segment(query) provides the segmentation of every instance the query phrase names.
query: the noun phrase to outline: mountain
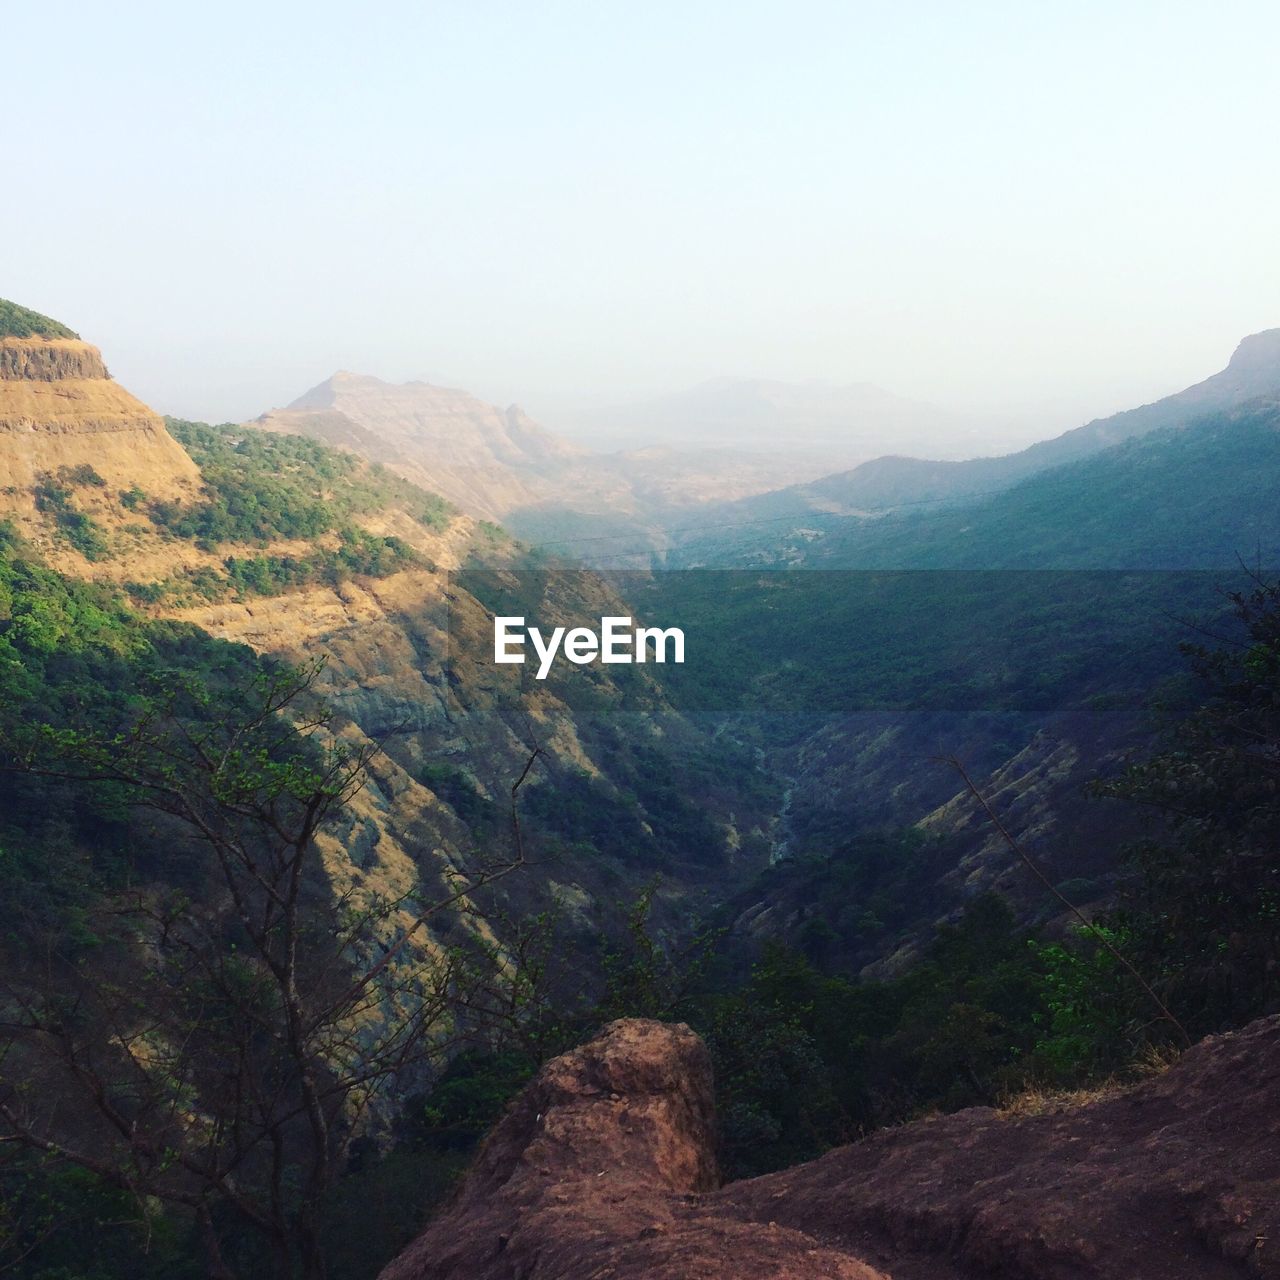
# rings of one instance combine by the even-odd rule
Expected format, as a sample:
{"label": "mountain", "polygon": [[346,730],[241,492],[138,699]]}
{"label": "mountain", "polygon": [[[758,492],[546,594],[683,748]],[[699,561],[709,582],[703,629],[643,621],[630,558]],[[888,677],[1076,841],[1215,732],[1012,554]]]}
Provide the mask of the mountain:
{"label": "mountain", "polygon": [[419,382],[392,384],[367,376],[339,372],[282,409],[264,413],[251,426],[270,431],[305,435],[380,463],[409,480],[440,494],[471,515],[503,523],[521,537],[571,550],[570,540],[623,537],[628,546],[640,546],[639,560],[667,544],[662,530],[685,511],[765,491],[779,483],[820,474],[823,468],[813,461],[730,449],[655,448],[593,454],[543,429],[515,405],[502,409],[461,391]]}
{"label": "mountain", "polygon": [[81,485],[87,515],[117,526],[126,523],[117,494],[137,488],[156,499],[177,500],[193,498],[200,485],[198,469],[166,431],[161,419],[111,378],[99,352],[64,325],[15,304],[0,300],[0,513],[57,559],[69,549],[54,533],[67,530],[76,524],[62,499],[68,476],[92,477],[91,483]]}
{"label": "mountain", "polygon": [[[538,1062],[621,1013],[701,1018],[716,1059],[726,1168],[758,1174],[921,1108],[995,1101],[1041,1050],[1079,1055],[1055,1028],[1064,977],[1106,975],[1047,885],[1092,911],[1113,902],[1123,842],[1151,822],[1101,811],[1082,792],[1154,741],[1140,708],[1178,667],[1179,616],[1222,607],[1217,593],[1242,539],[1273,549],[1280,409],[1264,396],[1093,448],[966,503],[760,538],[733,549],[749,572],[606,575],[554,565],[412,477],[439,474],[464,496],[521,518],[644,525],[698,499],[701,485],[749,483],[749,472],[716,476],[723,452],[587,455],[464,393],[340,376],[259,428],[159,420],[110,381],[98,355],[53,320],[7,308],[4,394],[14,406],[61,387],[0,438],[11,476],[0,534],[0,949],[9,1015],[24,1020],[20,1051],[0,1052],[0,1207],[36,1205],[14,1238],[50,1272],[73,1274],[102,1236],[132,1232],[142,1194],[191,1275],[204,1240],[221,1238],[247,1275],[271,1238],[310,1242],[350,1221],[357,1258],[329,1274],[364,1277],[405,1242],[408,1222],[374,1227],[397,1196],[418,1211]],[[623,613],[687,631],[687,665],[557,666],[546,680],[493,662],[493,617],[518,613],[562,629]],[[451,1060],[396,1062],[335,1102],[318,1141],[339,1148],[308,1214],[236,1219],[237,1205],[302,1195],[304,1094],[426,1009]],[[276,1068],[299,1023],[294,996],[261,995],[280,936],[306,969],[309,1009],[354,990],[354,1003],[304,1057],[301,1073]],[[369,766],[313,840],[295,839],[256,798],[265,786],[306,805],[316,767],[355,756]],[[143,808],[122,768],[141,733],[167,797],[210,766],[220,789],[195,795],[221,845],[189,837],[180,810]],[[241,741],[237,716],[280,677],[281,664],[314,673],[299,718],[317,734],[296,757],[287,720]],[[235,1147],[259,1122],[238,1108],[261,1078],[286,1091],[278,1142]],[[280,916],[272,861],[277,843],[309,851],[306,891]],[[70,1262],[45,1250],[48,1204],[74,1206]],[[49,1151],[79,1151],[87,1185],[61,1183]],[[215,1153],[209,1204],[188,1197],[205,1152]],[[761,565],[877,566],[870,572],[800,573]],[[243,852],[229,889],[210,847]],[[139,1275],[134,1237],[106,1276]],[[992,827],[985,799],[1041,875]],[[519,871],[481,883],[516,848]],[[964,761],[980,797],[939,757]]]}
{"label": "mountain", "polygon": [[420,382],[393,384],[368,376],[340,372],[300,396],[287,407],[263,414],[254,425],[271,431],[307,435],[383,463],[410,480],[430,488],[475,515],[494,520],[514,506],[538,500],[536,477],[553,465],[571,462],[581,451],[540,428],[515,405],[502,410],[461,391]]}
{"label": "mountain", "polygon": [[[699,532],[683,540],[692,550],[684,557],[711,563],[725,547],[750,545],[754,535],[748,529],[754,522],[779,526],[780,533],[793,520],[797,527],[814,518],[819,537],[830,521],[845,516],[864,516],[914,504],[943,505],[966,502],[1008,489],[1021,479],[1163,429],[1176,429],[1259,398],[1280,396],[1280,328],[1246,337],[1238,346],[1226,368],[1197,384],[1162,400],[1100,419],[1013,454],[962,461],[929,460],[888,455],[813,482],[742,500],[708,513],[708,521],[746,529],[721,536]],[[765,528],[760,536],[769,540],[775,531]]]}
{"label": "mountain", "polygon": [[851,463],[882,454],[887,448],[939,452],[947,456],[961,455],[981,437],[983,423],[896,395],[870,383],[832,385],[760,379],[717,378],[685,391],[626,406],[579,411],[567,419],[581,438],[629,445],[659,442],[684,446],[774,449],[782,439],[790,450],[821,455],[831,462]]}
{"label": "mountain", "polygon": [[839,517],[793,526],[789,520],[713,532],[705,543],[681,548],[672,559],[714,554],[724,563],[843,569],[1121,569],[1231,568],[1241,560],[1280,563],[1280,522],[1273,496],[1280,481],[1280,398],[1259,398],[1176,427],[1158,429],[1081,458],[1039,471],[998,492],[944,504],[909,505],[873,518]]}
{"label": "mountain", "polygon": [[[655,573],[648,589],[654,613],[685,619],[691,643],[718,655],[695,689],[668,688],[732,716],[738,732],[760,745],[769,770],[785,782],[787,801],[774,837],[780,864],[727,904],[723,922],[755,945],[780,932],[796,944],[818,939],[829,961],[870,972],[894,971],[918,959],[920,942],[977,892],[997,891],[1028,920],[1053,907],[941,761],[959,756],[1049,876],[1086,900],[1106,896],[1124,842],[1138,834],[1104,806],[1082,800],[1087,782],[1141,747],[1152,726],[1133,713],[1169,673],[1169,659],[1191,620],[1212,633],[1223,589],[1250,586],[1242,565],[1274,570],[1280,559],[1280,396],[1262,397],[1142,434],[1023,478],[1001,492],[960,503],[774,529],[757,525],[717,534],[719,562],[740,570]],[[1253,392],[1260,382],[1250,375],[1233,382],[1230,394]]]}
{"label": "mountain", "polygon": [[[28,634],[15,617],[49,618],[54,649],[134,653],[163,649],[169,626],[186,627],[220,652],[322,667],[316,687],[338,712],[348,744],[380,745],[372,771],[378,783],[354,796],[325,846],[326,871],[335,886],[354,895],[429,893],[484,862],[508,837],[503,805],[537,735],[540,761],[526,785],[528,845],[553,870],[514,879],[499,895],[514,917],[570,901],[594,948],[619,893],[637,892],[659,870],[666,878],[658,913],[673,921],[689,915],[692,901],[738,859],[762,866],[768,855],[755,800],[743,807],[730,800],[742,761],[734,758],[693,787],[683,759],[702,755],[708,737],[671,707],[651,673],[637,668],[625,681],[607,667],[531,682],[522,669],[492,667],[491,612],[459,575],[477,561],[516,584],[524,554],[510,538],[383,466],[303,436],[244,428],[162,420],[107,377],[99,352],[38,315],[10,307],[0,348],[0,470],[10,482],[0,498],[0,560],[0,641]],[[380,428],[412,440],[450,420],[472,443],[449,454],[459,469],[483,440],[489,460],[562,456],[562,447],[513,414],[496,415],[460,393],[385,389]],[[629,610],[595,574],[553,574],[528,612],[570,625]],[[311,400],[349,403],[340,378]],[[430,401],[441,415],[425,427],[409,407]],[[38,671],[44,650],[22,650],[18,666]],[[80,630],[102,614],[108,638]],[[44,837],[24,835],[33,850]]]}

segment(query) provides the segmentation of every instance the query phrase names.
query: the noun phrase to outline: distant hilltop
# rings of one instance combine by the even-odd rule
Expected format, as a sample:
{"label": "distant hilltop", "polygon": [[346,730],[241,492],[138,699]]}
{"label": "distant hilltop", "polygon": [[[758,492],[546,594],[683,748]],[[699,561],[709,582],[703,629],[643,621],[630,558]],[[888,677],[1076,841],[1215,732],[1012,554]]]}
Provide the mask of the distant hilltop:
{"label": "distant hilltop", "polygon": [[573,461],[582,452],[541,428],[514,405],[502,410],[463,391],[416,381],[396,385],[368,375],[339,371],[286,406],[263,414],[252,425],[266,430],[305,435],[382,463],[413,482],[429,488],[476,515],[498,520],[510,509],[537,501],[541,493],[535,477],[549,465]]}

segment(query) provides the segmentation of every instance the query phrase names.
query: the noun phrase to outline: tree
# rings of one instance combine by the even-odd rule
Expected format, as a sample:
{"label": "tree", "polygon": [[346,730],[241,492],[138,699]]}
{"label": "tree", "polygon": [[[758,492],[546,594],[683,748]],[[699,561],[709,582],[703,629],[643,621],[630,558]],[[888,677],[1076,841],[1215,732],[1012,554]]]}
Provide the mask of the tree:
{"label": "tree", "polygon": [[1112,921],[1127,934],[1135,958],[1194,1030],[1206,1032],[1238,1024],[1280,1007],[1280,584],[1258,580],[1251,590],[1230,593],[1238,633],[1215,645],[1183,646],[1204,691],[1203,704],[1173,731],[1164,749],[1102,790],[1151,807],[1167,820],[1167,829],[1134,849],[1134,876]]}
{"label": "tree", "polygon": [[0,987],[0,1138],[91,1171],[145,1207],[153,1197],[191,1212],[204,1230],[210,1277],[232,1276],[220,1239],[229,1220],[263,1234],[278,1277],[323,1277],[320,1218],[324,1197],[376,1100],[451,1051],[485,1013],[482,997],[493,988],[470,980],[493,957],[459,948],[428,958],[410,945],[436,913],[468,903],[476,890],[524,861],[515,795],[539,753],[537,746],[512,790],[513,851],[465,880],[453,875],[434,902],[334,893],[323,872],[317,838],[364,786],[377,745],[349,737],[313,691],[317,671],[266,667],[250,683],[216,688],[195,679],[169,680],[134,701],[129,721],[112,732],[39,723],[7,725],[11,766],[116,791],[130,809],[150,813],[168,852],[167,876],[107,895],[92,911],[98,944],[90,962],[55,945]]}

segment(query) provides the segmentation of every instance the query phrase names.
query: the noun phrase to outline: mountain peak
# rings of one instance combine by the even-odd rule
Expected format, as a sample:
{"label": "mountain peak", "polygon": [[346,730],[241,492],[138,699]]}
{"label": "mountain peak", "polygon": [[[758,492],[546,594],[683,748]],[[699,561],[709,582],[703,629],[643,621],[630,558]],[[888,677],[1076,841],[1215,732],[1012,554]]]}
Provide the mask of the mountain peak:
{"label": "mountain peak", "polygon": [[1280,328],[1272,328],[1248,336],[1241,340],[1231,358],[1227,368],[1239,371],[1253,371],[1264,368],[1273,371],[1280,367]]}
{"label": "mountain peak", "polygon": [[306,435],[358,453],[439,494],[471,514],[496,520],[509,510],[537,501],[536,473],[549,464],[578,457],[579,450],[542,429],[515,404],[505,410],[458,389],[421,381],[392,383],[367,375],[341,370],[285,406],[262,415],[254,425],[270,430]]}

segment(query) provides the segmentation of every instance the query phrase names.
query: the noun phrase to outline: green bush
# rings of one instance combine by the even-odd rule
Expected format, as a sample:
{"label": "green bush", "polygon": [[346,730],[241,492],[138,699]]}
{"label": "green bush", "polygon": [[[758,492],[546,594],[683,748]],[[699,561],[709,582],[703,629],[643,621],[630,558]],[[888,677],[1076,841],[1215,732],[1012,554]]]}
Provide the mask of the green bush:
{"label": "green bush", "polygon": [[[97,561],[105,558],[110,550],[104,531],[92,518],[74,507],[71,493],[64,483],[46,476],[38,481],[34,491],[37,510],[52,515],[59,534],[88,560]],[[91,467],[74,469],[92,472],[98,483],[103,483]],[[64,468],[59,478],[69,473]],[[78,481],[82,483],[93,483],[93,481]]]}
{"label": "green bush", "polygon": [[106,486],[106,481],[91,464],[83,463],[73,467],[64,467],[59,470],[59,478],[68,484],[102,488]]}

